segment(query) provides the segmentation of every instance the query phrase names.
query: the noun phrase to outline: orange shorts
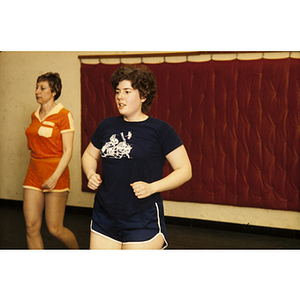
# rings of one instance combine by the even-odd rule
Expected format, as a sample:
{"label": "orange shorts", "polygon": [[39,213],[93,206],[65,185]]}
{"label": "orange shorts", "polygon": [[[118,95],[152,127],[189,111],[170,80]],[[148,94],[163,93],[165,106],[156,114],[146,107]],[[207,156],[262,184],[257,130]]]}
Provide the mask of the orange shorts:
{"label": "orange shorts", "polygon": [[[26,177],[23,186],[23,188],[35,189],[44,192],[48,192],[51,190],[42,189],[42,184],[53,174],[57,167],[60,160],[60,158],[40,159],[35,159],[31,157]],[[69,168],[67,167],[62,175],[59,179],[55,188],[50,192],[61,192],[70,191],[70,185]]]}

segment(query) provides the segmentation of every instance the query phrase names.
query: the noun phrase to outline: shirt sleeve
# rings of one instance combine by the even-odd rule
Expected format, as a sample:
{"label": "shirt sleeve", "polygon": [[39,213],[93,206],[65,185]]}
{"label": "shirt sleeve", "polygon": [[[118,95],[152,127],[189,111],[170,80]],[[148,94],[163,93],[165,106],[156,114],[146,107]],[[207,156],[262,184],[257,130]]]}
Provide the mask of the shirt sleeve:
{"label": "shirt sleeve", "polygon": [[103,124],[104,121],[102,121],[98,126],[96,130],[92,136],[91,138],[91,142],[97,149],[101,149],[101,135]]}
{"label": "shirt sleeve", "polygon": [[64,118],[61,118],[60,127],[61,133],[73,131],[75,131],[74,120],[72,115],[71,112],[69,112],[62,117]]}
{"label": "shirt sleeve", "polygon": [[169,125],[168,128],[165,133],[162,140],[162,149],[164,156],[168,155],[171,152],[180,146],[184,144],[183,143],[181,139],[174,129],[174,128]]}

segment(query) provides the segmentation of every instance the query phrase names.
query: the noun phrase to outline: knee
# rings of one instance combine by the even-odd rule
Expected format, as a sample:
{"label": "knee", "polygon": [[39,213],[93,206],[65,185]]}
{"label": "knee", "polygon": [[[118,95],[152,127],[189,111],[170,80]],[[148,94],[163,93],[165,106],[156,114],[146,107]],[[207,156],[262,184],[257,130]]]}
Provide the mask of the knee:
{"label": "knee", "polygon": [[41,224],[37,223],[26,223],[26,231],[27,235],[32,236],[39,235],[40,233],[41,228]]}
{"label": "knee", "polygon": [[51,235],[55,237],[59,237],[60,236],[62,231],[62,227],[61,226],[49,225],[48,226],[48,230]]}

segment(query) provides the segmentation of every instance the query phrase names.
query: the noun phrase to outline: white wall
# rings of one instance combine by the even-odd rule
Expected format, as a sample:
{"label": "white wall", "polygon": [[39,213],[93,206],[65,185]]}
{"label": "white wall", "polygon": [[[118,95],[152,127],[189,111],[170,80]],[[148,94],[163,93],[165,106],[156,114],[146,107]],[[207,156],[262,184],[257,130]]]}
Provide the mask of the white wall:
{"label": "white wall", "polygon": [[[73,113],[75,121],[75,133],[73,157],[69,165],[71,177],[71,191],[67,205],[83,207],[92,207],[94,194],[81,192],[80,115],[81,111],[80,86],[80,62],[77,55],[92,54],[102,54],[106,52],[77,52],[0,52],[0,101],[1,105],[0,116],[1,123],[0,130],[1,143],[0,148],[0,199],[22,200],[22,185],[27,169],[30,154],[27,145],[25,130],[30,123],[30,115],[38,107],[35,98],[35,87],[36,79],[39,75],[49,71],[60,73],[63,85],[62,94],[58,101]],[[174,216],[246,224],[284,228],[300,230],[300,213],[292,212],[245,208],[226,206],[191,203],[181,203],[169,201],[165,201],[165,215]],[[211,58],[203,56],[204,60]],[[176,57],[177,61],[181,59]]]}

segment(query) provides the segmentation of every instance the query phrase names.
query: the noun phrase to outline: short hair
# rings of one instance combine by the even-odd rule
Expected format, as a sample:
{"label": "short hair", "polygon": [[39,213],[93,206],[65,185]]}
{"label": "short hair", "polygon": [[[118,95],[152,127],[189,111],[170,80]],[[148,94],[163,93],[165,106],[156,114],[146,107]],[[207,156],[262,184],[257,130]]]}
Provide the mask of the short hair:
{"label": "short hair", "polygon": [[62,85],[60,76],[58,73],[48,72],[47,73],[40,75],[37,79],[37,83],[42,81],[46,81],[48,82],[51,89],[51,92],[56,92],[56,95],[54,96],[54,100],[56,100],[60,97],[62,88]]}
{"label": "short hair", "polygon": [[116,94],[116,89],[118,85],[121,81],[126,80],[130,81],[133,88],[138,90],[141,98],[147,98],[142,104],[142,112],[147,113],[150,109],[155,96],[157,90],[156,79],[154,75],[150,69],[144,65],[140,67],[132,65],[126,66],[121,67],[114,72],[111,77],[111,83],[114,91]]}

